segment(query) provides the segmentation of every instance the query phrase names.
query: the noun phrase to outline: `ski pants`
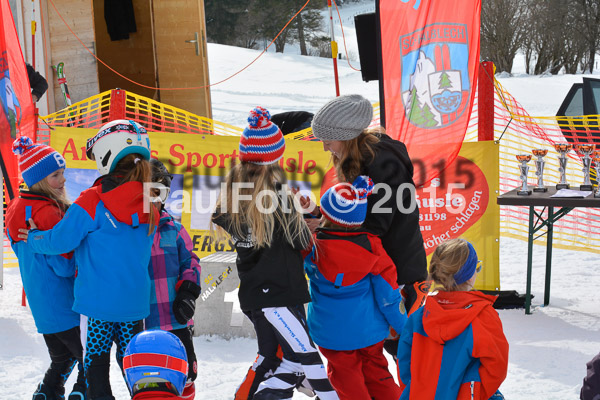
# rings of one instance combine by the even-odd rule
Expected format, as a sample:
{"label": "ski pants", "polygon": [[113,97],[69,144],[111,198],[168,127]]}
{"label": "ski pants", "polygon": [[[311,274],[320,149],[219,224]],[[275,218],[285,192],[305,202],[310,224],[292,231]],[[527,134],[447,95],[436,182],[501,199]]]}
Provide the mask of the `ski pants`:
{"label": "ski pants", "polygon": [[283,353],[282,359],[273,374],[260,383],[254,396],[253,400],[291,399],[296,385],[305,375],[312,388],[321,400],[337,400],[338,396],[328,380],[326,371],[320,356],[309,335],[303,304],[290,307],[279,307],[265,308],[251,312],[253,322],[257,335],[260,355],[264,353],[264,357],[276,362],[277,345],[281,346]]}
{"label": "ski pants", "polygon": [[84,365],[88,386],[88,394],[90,400],[114,400],[111,389],[109,380],[110,360],[110,353],[113,342],[116,344],[116,359],[123,373],[123,360],[125,351],[128,344],[135,335],[143,330],[143,320],[130,322],[110,322],[92,318],[88,318],[87,326]]}
{"label": "ski pants", "polygon": [[[254,325],[257,334],[258,348],[259,349],[257,357],[253,364],[249,369],[241,384],[237,388],[235,393],[234,400],[252,400],[258,386],[267,376],[271,375],[279,365],[283,356],[282,350],[276,338],[274,341],[273,329],[269,323],[265,323],[264,316],[261,309],[253,311],[244,311],[244,313]],[[259,323],[254,323],[253,314],[258,318]]]}
{"label": "ski pants", "polygon": [[65,391],[64,385],[71,373],[74,367],[76,362],[78,362],[78,373],[77,384],[85,385],[85,378],[83,366],[83,349],[80,334],[80,327],[78,326],[65,331],[56,333],[43,335],[51,361],[50,366],[46,372],[43,381],[44,385],[58,395],[64,395]]}
{"label": "ski pants", "polygon": [[320,351],[328,360],[327,370],[330,381],[337,392],[341,400],[398,400],[401,394],[401,390],[388,370],[388,362],[383,353],[383,340],[373,345],[361,349],[346,351],[331,350],[319,347]]}

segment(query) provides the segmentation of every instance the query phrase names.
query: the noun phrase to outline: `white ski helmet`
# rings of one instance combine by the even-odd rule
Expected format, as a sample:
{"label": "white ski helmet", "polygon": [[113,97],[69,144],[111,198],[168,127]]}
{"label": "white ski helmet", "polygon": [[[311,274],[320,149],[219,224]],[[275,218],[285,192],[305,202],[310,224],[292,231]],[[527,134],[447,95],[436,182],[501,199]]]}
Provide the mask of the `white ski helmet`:
{"label": "white ski helmet", "polygon": [[102,176],[112,172],[119,161],[128,154],[137,153],[144,157],[146,160],[150,160],[150,144],[149,137],[144,127],[134,121],[128,120],[114,120],[101,127],[99,131],[94,137],[87,140],[86,149],[86,154],[89,159],[96,161],[98,170]]}

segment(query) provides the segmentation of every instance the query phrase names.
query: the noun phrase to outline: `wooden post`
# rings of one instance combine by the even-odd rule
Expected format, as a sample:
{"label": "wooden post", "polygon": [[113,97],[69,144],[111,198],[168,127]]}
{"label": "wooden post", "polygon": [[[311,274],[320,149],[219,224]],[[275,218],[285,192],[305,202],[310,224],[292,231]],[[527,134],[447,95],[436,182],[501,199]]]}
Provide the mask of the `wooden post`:
{"label": "wooden post", "polygon": [[121,89],[113,89],[111,92],[110,104],[109,115],[109,121],[120,119],[125,119],[126,113],[126,92]]}
{"label": "wooden post", "polygon": [[330,23],[331,46],[334,74],[334,78],[336,94],[336,98],[340,96],[340,91],[339,82],[337,61],[338,49],[337,43],[335,39],[333,20],[332,11],[332,0],[328,0],[328,4]]}

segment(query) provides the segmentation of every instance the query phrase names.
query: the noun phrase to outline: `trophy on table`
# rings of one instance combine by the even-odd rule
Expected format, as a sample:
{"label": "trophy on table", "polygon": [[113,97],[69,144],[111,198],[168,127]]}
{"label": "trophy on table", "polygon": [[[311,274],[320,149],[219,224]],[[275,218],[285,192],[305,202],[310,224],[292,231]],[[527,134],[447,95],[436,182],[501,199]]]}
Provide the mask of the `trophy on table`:
{"label": "trophy on table", "polygon": [[548,189],[544,186],[543,181],[543,172],[545,164],[543,157],[548,153],[548,149],[533,149],[532,151],[533,155],[537,157],[537,160],[535,160],[536,170],[535,174],[538,177],[537,184],[533,189],[534,192],[547,192]]}
{"label": "trophy on table", "polygon": [[559,164],[560,180],[556,187],[557,190],[563,189],[567,189],[571,186],[566,182],[566,169],[568,160],[566,155],[572,148],[572,144],[564,143],[559,143],[554,145],[555,149],[559,154],[558,158]]}
{"label": "trophy on table", "polygon": [[[594,155],[593,159],[592,159],[595,165],[596,177],[597,182],[599,178],[600,166],[600,152],[595,152]],[[600,183],[599,183],[595,192],[594,195],[595,198],[600,198]]]}
{"label": "trophy on table", "polygon": [[591,180],[590,171],[592,162],[592,158],[591,156],[595,149],[595,144],[580,144],[576,146],[576,151],[582,155],[582,159],[583,167],[582,171],[584,174],[584,183],[580,187],[580,191],[593,191],[593,186]]}
{"label": "trophy on table", "polygon": [[531,161],[532,155],[530,154],[520,154],[515,156],[520,163],[519,167],[520,173],[520,178],[522,182],[521,188],[517,192],[518,195],[532,195],[532,190],[528,188],[527,180],[527,176],[529,169],[527,162]]}

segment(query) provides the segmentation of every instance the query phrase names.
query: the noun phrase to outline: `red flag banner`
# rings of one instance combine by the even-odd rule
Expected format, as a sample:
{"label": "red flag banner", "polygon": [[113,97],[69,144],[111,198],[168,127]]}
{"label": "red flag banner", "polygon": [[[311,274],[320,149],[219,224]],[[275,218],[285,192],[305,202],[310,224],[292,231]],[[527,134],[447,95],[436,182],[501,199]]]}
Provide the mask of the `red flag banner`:
{"label": "red flag banner", "polygon": [[383,112],[386,130],[391,137],[402,141],[406,144],[415,165],[415,184],[424,184],[436,176],[456,158],[465,136],[473,103],[478,75],[481,0],[458,0],[450,1],[428,0],[379,0],[378,7],[381,41],[381,63],[383,75]]}
{"label": "red flag banner", "polygon": [[12,143],[17,136],[25,136],[34,137],[34,108],[31,96],[31,91],[26,69],[11,11],[8,0],[0,0],[0,19],[2,23],[0,31],[0,162],[9,198],[13,198],[18,190],[18,169],[17,158],[12,152]]}

